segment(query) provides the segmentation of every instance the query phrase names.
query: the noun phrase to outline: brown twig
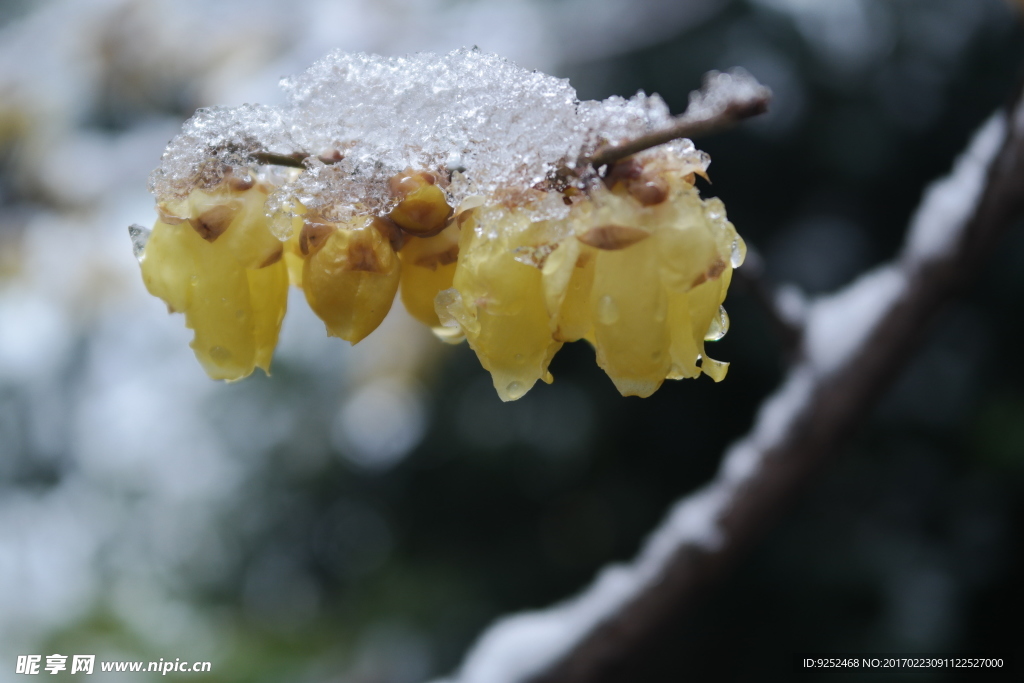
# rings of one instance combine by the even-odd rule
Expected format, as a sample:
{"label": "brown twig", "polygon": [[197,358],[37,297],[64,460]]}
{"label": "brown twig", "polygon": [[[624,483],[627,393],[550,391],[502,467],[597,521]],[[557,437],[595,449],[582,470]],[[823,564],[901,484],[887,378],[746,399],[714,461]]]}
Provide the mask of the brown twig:
{"label": "brown twig", "polygon": [[[314,155],[298,152],[287,155],[268,152],[256,152],[251,155],[252,160],[259,164],[284,166],[294,168],[306,168],[304,161]],[[339,152],[335,152],[330,156],[321,155],[316,158],[327,166],[333,164],[343,159],[343,155]]]}
{"label": "brown twig", "polygon": [[[744,120],[767,112],[772,92],[742,69],[734,69],[726,73],[710,72],[705,75],[702,89],[691,94],[687,111],[675,119],[674,125],[638,137],[620,144],[600,148],[593,155],[579,159],[577,169],[590,165],[598,169],[644,150],[682,138],[698,137],[728,129]],[[260,164],[305,168],[304,160],[313,155],[299,152],[286,155],[268,152],[258,152],[251,155],[253,160]],[[335,163],[341,159],[340,153],[330,157],[323,156],[317,157],[325,164]]]}
{"label": "brown twig", "polygon": [[581,159],[580,167],[589,164],[596,168],[608,165],[644,150],[682,138],[697,137],[725,130],[748,118],[765,113],[771,101],[771,91],[740,68],[726,73],[711,72],[705,76],[702,90],[691,93],[690,102],[686,111],[676,119],[673,126],[655,131],[620,144],[601,148],[588,158]]}
{"label": "brown twig", "polygon": [[252,154],[252,158],[256,163],[266,165],[273,165],[297,168],[305,168],[303,161],[311,155],[296,153],[289,155],[279,154],[267,152],[257,152]]}

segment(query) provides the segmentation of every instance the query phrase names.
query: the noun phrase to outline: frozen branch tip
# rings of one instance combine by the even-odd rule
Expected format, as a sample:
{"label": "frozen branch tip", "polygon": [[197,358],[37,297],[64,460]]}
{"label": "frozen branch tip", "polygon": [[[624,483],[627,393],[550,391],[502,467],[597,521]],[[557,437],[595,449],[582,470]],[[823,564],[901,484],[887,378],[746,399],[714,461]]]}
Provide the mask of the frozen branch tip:
{"label": "frozen branch tip", "polygon": [[567,81],[519,67],[495,55],[464,49],[441,55],[424,53],[394,58],[333,52],[300,75],[281,81],[288,97],[285,105],[200,109],[169,144],[150,180],[159,215],[153,229],[129,228],[147,290],[184,317],[194,336],[191,346],[206,372],[215,379],[240,380],[258,367],[268,372],[285,310],[289,283],[298,286],[331,335],[357,344],[379,326],[398,294],[408,312],[450,343],[468,340],[504,401],[522,397],[538,380],[553,381],[547,366],[563,343],[586,339],[596,348],[597,360],[623,395],[650,396],[665,379],[693,378],[702,373],[721,381],[729,365],[707,357],[704,343],[724,336],[729,322],[722,306],[733,270],[742,263],[746,249],[718,199],[701,199],[694,181],[706,176],[710,159],[686,138],[728,126],[766,109],[771,93],[745,72],[710,73],[682,116],[673,117],[657,94],[581,102]]}

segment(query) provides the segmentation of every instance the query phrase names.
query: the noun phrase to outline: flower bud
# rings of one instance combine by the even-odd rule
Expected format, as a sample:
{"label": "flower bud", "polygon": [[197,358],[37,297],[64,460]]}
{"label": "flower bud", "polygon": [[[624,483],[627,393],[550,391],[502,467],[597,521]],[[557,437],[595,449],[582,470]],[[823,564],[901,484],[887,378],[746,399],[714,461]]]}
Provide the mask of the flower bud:
{"label": "flower bud", "polygon": [[339,224],[307,224],[308,233],[304,251],[308,252],[302,275],[303,287],[309,307],[325,322],[329,336],[336,336],[355,344],[376,329],[389,311],[398,288],[402,266],[389,242],[374,225],[374,219],[363,217]]}
{"label": "flower bud", "polygon": [[431,173],[422,171],[416,172],[411,169],[405,171],[391,178],[389,184],[392,194],[399,200],[389,216],[396,224],[411,235],[422,237],[428,237],[436,234],[443,230],[452,212],[444,192],[438,185],[436,177]]}

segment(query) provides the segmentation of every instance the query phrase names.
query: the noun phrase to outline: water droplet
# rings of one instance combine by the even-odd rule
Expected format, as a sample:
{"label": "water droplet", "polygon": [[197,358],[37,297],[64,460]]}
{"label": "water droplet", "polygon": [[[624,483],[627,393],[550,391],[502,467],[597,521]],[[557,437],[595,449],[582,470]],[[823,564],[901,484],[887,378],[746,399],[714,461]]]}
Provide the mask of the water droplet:
{"label": "water droplet", "polygon": [[245,311],[241,309],[237,309],[235,314],[237,319],[240,320],[244,319],[245,315]]}
{"label": "water droplet", "polygon": [[519,353],[515,354],[515,361],[520,362],[523,360],[524,356],[522,353]]}
{"label": "water droplet", "polygon": [[150,230],[138,224],[133,224],[128,227],[129,234],[132,244],[133,254],[140,263],[143,260],[145,248],[151,234]]}
{"label": "water droplet", "polygon": [[605,295],[598,301],[597,305],[596,316],[599,323],[606,325],[614,324],[619,318],[619,308],[610,295]]}
{"label": "water droplet", "polygon": [[741,238],[737,236],[733,240],[731,245],[730,262],[733,268],[737,268],[741,266],[745,259],[747,249],[745,243]]}
{"label": "water droplet", "polygon": [[518,381],[511,381],[506,387],[506,393],[512,401],[522,397],[526,392],[526,388],[524,384]]}
{"label": "water droplet", "polygon": [[214,360],[221,361],[226,361],[230,359],[232,355],[229,350],[221,346],[214,346],[209,351],[210,355]]}
{"label": "water droplet", "polygon": [[717,341],[724,337],[728,331],[730,324],[729,317],[724,307],[720,305],[718,315],[713,318],[707,332],[704,337],[706,341]]}

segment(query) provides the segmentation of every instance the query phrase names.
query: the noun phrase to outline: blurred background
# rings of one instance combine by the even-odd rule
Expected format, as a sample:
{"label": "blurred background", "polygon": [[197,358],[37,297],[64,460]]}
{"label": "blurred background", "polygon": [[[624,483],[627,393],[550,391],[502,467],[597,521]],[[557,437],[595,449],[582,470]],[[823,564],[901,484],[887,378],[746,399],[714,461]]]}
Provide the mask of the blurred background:
{"label": "blurred background", "polygon": [[[733,329],[711,353],[733,363],[727,381],[669,382],[651,399],[620,398],[583,343],[566,346],[551,365],[556,382],[502,405],[468,346],[445,347],[396,307],[382,328],[355,348],[328,338],[295,290],[271,376],[228,385],[208,380],[187,345],[192,333],[144,290],[125,228],[155,219],[145,180],[167,142],[198,106],[279,101],[276,83],[335,47],[392,54],[475,45],[569,80],[584,99],[658,91],[678,114],[705,71],[743,65],[776,92],[771,113],[737,131],[697,143],[712,155],[710,193],[721,195],[739,232],[763,255],[769,277],[813,295],[832,291],[894,254],[925,184],[946,172],[974,129],[1010,95],[1024,64],[1024,36],[1015,3],[999,0],[432,0],[344,1],[0,0],[0,681],[14,679],[16,654],[93,653],[100,660],[210,660],[214,670],[203,681],[413,683],[452,671],[479,631],[500,614],[550,604],[581,589],[606,562],[630,558],[673,500],[710,478],[726,445],[741,435],[785,369],[785,352],[754,300],[735,285],[727,301]],[[1024,627],[1024,361],[1021,350],[1024,231],[1012,233],[968,297],[952,305],[866,424],[737,571],[670,633],[637,681],[788,679],[792,653],[812,651],[1020,653]]]}

